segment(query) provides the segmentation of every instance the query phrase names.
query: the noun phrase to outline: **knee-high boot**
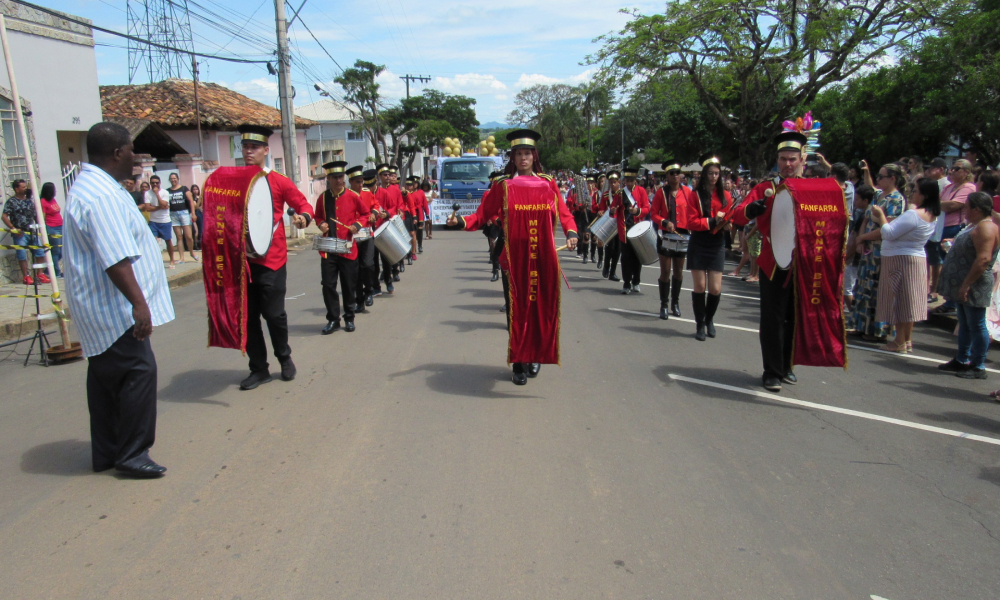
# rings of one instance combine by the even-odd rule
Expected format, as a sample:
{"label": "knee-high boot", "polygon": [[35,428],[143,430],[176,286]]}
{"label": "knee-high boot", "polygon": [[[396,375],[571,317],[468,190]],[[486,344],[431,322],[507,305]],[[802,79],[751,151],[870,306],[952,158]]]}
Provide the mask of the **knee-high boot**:
{"label": "knee-high boot", "polygon": [[666,320],[669,318],[668,307],[670,299],[670,282],[666,282],[658,279],[659,296],[660,300],[660,306],[659,319]]}
{"label": "knee-high boot", "polygon": [[706,305],[706,293],[700,293],[692,292],[693,311],[694,311],[696,323],[696,330],[695,339],[699,341],[706,341],[705,313]]}
{"label": "knee-high boot", "polygon": [[671,289],[671,304],[670,311],[673,316],[680,317],[681,313],[679,306],[679,298],[683,281],[681,278],[672,278],[670,283]]}
{"label": "knee-high boot", "polygon": [[708,294],[706,299],[705,310],[705,319],[706,333],[708,337],[715,338],[716,336],[716,329],[713,320],[721,299],[721,294],[716,295]]}

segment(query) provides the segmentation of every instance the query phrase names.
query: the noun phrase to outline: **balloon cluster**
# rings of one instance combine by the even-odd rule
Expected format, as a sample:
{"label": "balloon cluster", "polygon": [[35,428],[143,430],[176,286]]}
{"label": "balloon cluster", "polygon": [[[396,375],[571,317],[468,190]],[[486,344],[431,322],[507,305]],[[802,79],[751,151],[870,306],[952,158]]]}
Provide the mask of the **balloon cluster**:
{"label": "balloon cluster", "polygon": [[819,136],[821,129],[821,122],[813,120],[811,110],[803,116],[797,118],[794,122],[790,120],[784,121],[782,125],[785,131],[796,131],[805,135],[808,140],[808,145],[812,148],[819,148]]}
{"label": "balloon cluster", "polygon": [[457,138],[446,137],[444,140],[444,145],[442,151],[443,155],[447,157],[460,157],[462,154],[462,148],[461,141]]}
{"label": "balloon cluster", "polygon": [[499,152],[495,145],[495,136],[489,135],[486,139],[480,142],[479,149],[479,156],[498,156]]}

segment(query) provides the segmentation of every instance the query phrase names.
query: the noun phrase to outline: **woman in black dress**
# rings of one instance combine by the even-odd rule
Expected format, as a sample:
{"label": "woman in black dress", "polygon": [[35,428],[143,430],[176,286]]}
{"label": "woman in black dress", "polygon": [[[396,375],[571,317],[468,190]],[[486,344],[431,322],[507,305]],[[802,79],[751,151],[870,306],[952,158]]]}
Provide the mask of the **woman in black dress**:
{"label": "woman in black dress", "polygon": [[725,191],[721,175],[721,161],[711,153],[699,159],[702,169],[694,194],[687,197],[687,201],[678,207],[680,226],[691,233],[687,258],[687,268],[692,272],[693,286],[692,298],[697,328],[695,338],[703,342],[707,337],[715,337],[714,315],[720,302],[722,276],[725,266],[725,232],[732,227],[725,217],[732,208],[731,194]]}

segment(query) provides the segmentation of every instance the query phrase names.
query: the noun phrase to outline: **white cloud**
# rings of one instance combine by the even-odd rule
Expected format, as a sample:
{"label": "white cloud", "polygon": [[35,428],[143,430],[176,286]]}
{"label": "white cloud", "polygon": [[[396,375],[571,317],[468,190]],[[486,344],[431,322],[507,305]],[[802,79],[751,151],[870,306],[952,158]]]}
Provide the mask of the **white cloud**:
{"label": "white cloud", "polygon": [[546,85],[551,85],[561,83],[571,85],[578,85],[586,82],[590,80],[595,72],[594,69],[588,69],[579,74],[564,78],[560,78],[552,77],[540,74],[528,74],[522,73],[520,77],[514,85],[515,88],[524,88],[539,84]]}
{"label": "white cloud", "polygon": [[278,94],[278,86],[276,80],[262,77],[247,81],[239,81],[229,84],[223,81],[218,81],[219,85],[230,89],[253,99],[266,104],[273,104]]}
{"label": "white cloud", "polygon": [[452,77],[435,77],[433,83],[435,88],[447,92],[453,92],[466,94],[479,93],[486,93],[497,90],[506,90],[508,86],[492,75],[488,75],[473,73],[459,74]]}

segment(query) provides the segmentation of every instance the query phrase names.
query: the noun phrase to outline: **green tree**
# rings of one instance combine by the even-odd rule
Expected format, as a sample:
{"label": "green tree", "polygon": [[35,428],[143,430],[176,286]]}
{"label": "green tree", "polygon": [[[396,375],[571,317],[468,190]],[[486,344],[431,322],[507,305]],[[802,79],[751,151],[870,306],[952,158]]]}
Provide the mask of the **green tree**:
{"label": "green tree", "polygon": [[473,144],[479,141],[478,121],[475,114],[475,100],[469,97],[449,94],[434,89],[425,89],[421,95],[401,100],[399,104],[384,111],[384,118],[390,141],[388,156],[403,168],[403,176],[410,172],[417,152],[422,148],[441,145],[445,137],[457,137],[467,144]]}
{"label": "green tree", "polygon": [[368,139],[372,140],[375,156],[375,162],[381,162],[381,157],[388,154],[384,141],[385,140],[381,112],[383,105],[376,78],[385,70],[385,66],[361,60],[357,60],[352,68],[345,69],[334,81],[344,89],[344,102],[347,107],[361,122],[361,127]]}
{"label": "green tree", "polygon": [[808,107],[821,91],[858,73],[865,66],[891,52],[903,49],[965,10],[968,0],[874,0],[858,2],[841,0],[668,0],[664,14],[644,15],[635,11],[623,31],[602,37],[603,47],[587,60],[602,67],[602,76],[618,88],[659,74],[682,73],[691,81],[700,99],[715,118],[737,140],[741,162],[758,174],[763,172],[773,151],[771,141],[781,128],[781,122]]}

